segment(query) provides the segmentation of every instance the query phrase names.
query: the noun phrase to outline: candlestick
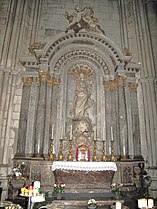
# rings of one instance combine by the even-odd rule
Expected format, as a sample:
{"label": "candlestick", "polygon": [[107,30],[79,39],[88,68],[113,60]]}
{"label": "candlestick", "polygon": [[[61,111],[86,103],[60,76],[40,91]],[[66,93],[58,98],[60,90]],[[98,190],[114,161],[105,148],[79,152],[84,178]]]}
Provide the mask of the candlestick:
{"label": "candlestick", "polygon": [[106,152],[105,144],[105,140],[103,141],[103,145],[102,154],[101,161],[107,161]]}
{"label": "candlestick", "polygon": [[51,141],[49,151],[49,159],[50,161],[54,161],[55,160],[55,156],[54,143],[53,141],[55,140],[51,139]]}
{"label": "candlestick", "polygon": [[59,161],[63,161],[64,160],[63,151],[63,139],[60,139],[60,145],[58,159]]}
{"label": "candlestick", "polygon": [[98,141],[94,140],[94,144],[93,157],[93,161],[97,161],[97,146],[96,142]]}
{"label": "candlestick", "polygon": [[113,130],[111,125],[111,141],[115,141],[113,139]]}

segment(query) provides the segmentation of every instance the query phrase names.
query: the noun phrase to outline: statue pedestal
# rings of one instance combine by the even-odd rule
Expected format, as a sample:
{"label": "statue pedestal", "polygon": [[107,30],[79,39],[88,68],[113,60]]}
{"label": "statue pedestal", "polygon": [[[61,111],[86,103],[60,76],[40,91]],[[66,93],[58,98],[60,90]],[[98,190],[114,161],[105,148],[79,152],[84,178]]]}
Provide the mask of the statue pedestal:
{"label": "statue pedestal", "polygon": [[[65,184],[65,192],[68,193],[93,193],[110,192],[111,190],[112,178],[113,180],[114,173],[116,169],[116,164],[113,164],[114,166],[109,167],[109,164],[110,163],[96,162],[57,162],[55,163],[60,165],[53,168],[54,172],[53,170],[54,174],[55,182],[61,182]],[[106,171],[105,168],[105,164],[106,166]],[[112,162],[111,163],[110,165],[112,165]]]}

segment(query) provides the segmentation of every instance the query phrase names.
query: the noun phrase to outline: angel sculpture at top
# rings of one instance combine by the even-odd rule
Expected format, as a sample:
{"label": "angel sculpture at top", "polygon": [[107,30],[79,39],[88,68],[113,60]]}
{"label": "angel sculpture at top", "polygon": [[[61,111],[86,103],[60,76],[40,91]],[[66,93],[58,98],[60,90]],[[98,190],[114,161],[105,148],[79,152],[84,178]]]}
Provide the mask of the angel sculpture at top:
{"label": "angel sculpture at top", "polygon": [[74,30],[75,33],[77,33],[82,29],[84,29],[88,31],[92,31],[102,33],[105,35],[104,29],[103,31],[98,24],[98,19],[94,16],[94,12],[91,7],[85,7],[83,10],[80,6],[76,6],[75,8],[75,12],[71,15],[66,11],[64,15],[65,17],[65,18],[69,20],[69,24],[68,24],[66,32],[68,32],[70,30]]}

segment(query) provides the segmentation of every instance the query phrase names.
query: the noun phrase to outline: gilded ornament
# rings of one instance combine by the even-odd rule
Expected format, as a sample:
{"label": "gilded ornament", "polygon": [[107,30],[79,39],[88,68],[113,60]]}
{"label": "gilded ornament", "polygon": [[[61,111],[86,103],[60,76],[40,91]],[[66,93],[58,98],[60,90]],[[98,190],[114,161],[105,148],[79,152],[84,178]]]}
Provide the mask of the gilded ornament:
{"label": "gilded ornament", "polygon": [[55,86],[59,85],[60,81],[59,77],[58,79],[54,77],[49,77],[49,79],[47,81],[48,86]]}
{"label": "gilded ornament", "polygon": [[132,92],[136,93],[137,91],[138,84],[136,83],[129,83],[128,85],[130,92]]}
{"label": "gilded ornament", "polygon": [[73,66],[73,70],[70,72],[75,78],[80,80],[82,75],[84,75],[84,79],[87,79],[93,75],[94,75],[93,71],[89,65],[87,65],[77,64]]}
{"label": "gilded ornament", "polygon": [[33,81],[33,77],[23,77],[22,80],[24,86],[31,86]]}
{"label": "gilded ornament", "polygon": [[127,78],[126,76],[119,76],[119,75],[113,80],[104,80],[103,83],[105,91],[113,90],[118,87],[124,85],[125,82]]}
{"label": "gilded ornament", "polygon": [[39,74],[39,81],[41,82],[42,81],[46,81],[47,79],[47,75],[48,75],[47,71],[44,71],[42,70],[38,72]]}
{"label": "gilded ornament", "polygon": [[116,78],[118,86],[123,86],[127,78],[127,76],[119,76],[119,74]]}
{"label": "gilded ornament", "polygon": [[103,83],[105,91],[110,91],[111,87],[111,80],[110,80],[105,81],[104,79]]}
{"label": "gilded ornament", "polygon": [[39,42],[35,42],[29,46],[28,49],[31,54],[34,54],[34,50],[42,48],[41,47],[41,43]]}
{"label": "gilded ornament", "polygon": [[130,48],[125,47],[123,50],[123,54],[126,56],[132,56],[132,52],[128,49]]}

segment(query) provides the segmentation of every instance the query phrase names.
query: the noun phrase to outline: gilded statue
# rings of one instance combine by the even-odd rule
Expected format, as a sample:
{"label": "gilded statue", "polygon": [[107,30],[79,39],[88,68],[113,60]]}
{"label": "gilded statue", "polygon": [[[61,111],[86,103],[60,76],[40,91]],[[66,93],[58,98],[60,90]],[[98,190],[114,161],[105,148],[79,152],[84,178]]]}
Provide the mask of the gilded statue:
{"label": "gilded statue", "polygon": [[93,9],[90,7],[85,7],[83,10],[80,6],[76,6],[75,8],[75,12],[71,15],[66,11],[64,15],[65,17],[69,22],[66,32],[68,32],[70,30],[74,30],[75,33],[77,33],[82,29],[84,29],[88,31],[92,31],[101,33],[105,34],[104,30],[102,30],[100,26],[98,24],[98,19],[95,17]]}

